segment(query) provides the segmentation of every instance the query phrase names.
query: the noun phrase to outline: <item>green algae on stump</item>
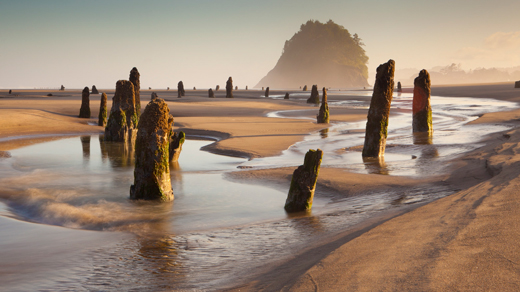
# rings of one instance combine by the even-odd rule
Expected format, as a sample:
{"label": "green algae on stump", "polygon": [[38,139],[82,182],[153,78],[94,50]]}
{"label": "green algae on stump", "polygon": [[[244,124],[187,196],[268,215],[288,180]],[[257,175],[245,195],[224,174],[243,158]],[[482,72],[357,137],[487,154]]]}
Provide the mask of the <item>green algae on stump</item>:
{"label": "green algae on stump", "polygon": [[229,77],[226,83],[226,98],[233,98],[233,82],[232,77]]}
{"label": "green algae on stump", "polygon": [[134,100],[135,108],[135,112],[138,119],[140,116],[141,111],[140,94],[140,74],[135,66],[131,71],[130,73],[129,80],[133,85],[134,96],[135,102]]}
{"label": "green algae on stump", "polygon": [[135,136],[135,132],[139,119],[136,110],[134,86],[132,82],[125,80],[119,80],[116,84],[116,90],[113,99],[112,106],[105,131],[105,140],[108,141],[123,142],[132,141]]}
{"label": "green algae on stump", "polygon": [[163,99],[159,98],[150,102],[146,107],[141,117],[135,144],[135,158],[134,183],[131,187],[130,192],[130,198],[136,200],[153,200],[166,202],[174,199],[173,191],[171,185],[169,166],[169,156],[170,132],[173,121],[173,117],[169,113],[169,108]]}
{"label": "green algae on stump", "polygon": [[312,206],[314,193],[321,162],[322,161],[323,153],[321,149],[314,150],[310,149],[305,155],[304,164],[300,166],[294,171],[291,182],[289,193],[284,207],[287,212],[291,213],[293,212],[310,211]]}
{"label": "green algae on stump", "polygon": [[388,121],[394,86],[394,79],[395,63],[393,60],[389,60],[388,62],[380,65],[377,69],[375,84],[370,106],[368,113],[367,120],[364,146],[362,154],[363,157],[376,157],[383,156],[385,151],[388,125]]}
{"label": "green algae on stump", "polygon": [[413,132],[426,132],[430,134],[433,132],[432,121],[432,110],[430,102],[431,88],[430,90],[431,85],[430,76],[427,70],[420,70],[419,76],[415,78],[414,82],[413,105]]}
{"label": "green algae on stump", "polygon": [[80,109],[79,117],[82,118],[90,118],[91,115],[89,101],[89,88],[87,87],[85,87],[82,92],[82,103]]}
{"label": "green algae on stump", "polygon": [[172,131],[170,135],[169,161],[172,162],[177,162],[178,160],[182,150],[182,146],[185,141],[185,133],[181,131],[178,133]]}
{"label": "green algae on stump", "polygon": [[329,110],[327,100],[327,91],[325,87],[323,87],[323,93],[322,102],[319,110],[319,114],[317,116],[317,123],[329,123],[330,119],[329,114]]}
{"label": "green algae on stump", "polygon": [[107,97],[106,93],[102,93],[100,101],[100,109],[98,117],[98,126],[100,126],[105,127],[107,123]]}
{"label": "green algae on stump", "polygon": [[314,85],[312,86],[311,95],[307,101],[307,103],[319,104],[320,102],[319,97],[319,93],[317,87],[317,85]]}

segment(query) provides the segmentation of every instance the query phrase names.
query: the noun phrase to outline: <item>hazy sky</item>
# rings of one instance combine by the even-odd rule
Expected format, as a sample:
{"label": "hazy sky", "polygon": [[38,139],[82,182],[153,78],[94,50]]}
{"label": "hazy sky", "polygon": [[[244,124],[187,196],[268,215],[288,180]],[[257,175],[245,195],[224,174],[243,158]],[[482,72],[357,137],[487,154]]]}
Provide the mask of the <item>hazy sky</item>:
{"label": "hazy sky", "polygon": [[127,78],[134,65],[141,72],[141,88],[175,88],[178,81],[183,80],[186,88],[206,88],[224,84],[229,76],[233,76],[235,85],[252,87],[274,67],[281,53],[285,41],[291,38],[307,20],[313,19],[325,22],[330,19],[362,37],[369,60],[369,83],[372,84],[376,66],[390,59],[395,59],[397,68],[427,68],[461,62],[463,70],[481,67],[511,67],[520,65],[520,0],[437,0],[433,1],[411,0],[378,1],[374,0],[207,0],[140,0],[83,0],[0,0],[0,88],[58,87],[63,83],[68,89],[95,85],[99,88],[114,88],[117,80]]}

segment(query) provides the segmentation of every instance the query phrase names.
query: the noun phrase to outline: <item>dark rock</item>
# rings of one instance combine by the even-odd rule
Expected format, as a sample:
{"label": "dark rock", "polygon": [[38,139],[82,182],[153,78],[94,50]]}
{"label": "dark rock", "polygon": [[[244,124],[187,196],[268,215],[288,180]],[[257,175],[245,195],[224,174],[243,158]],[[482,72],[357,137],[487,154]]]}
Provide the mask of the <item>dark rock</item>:
{"label": "dark rock", "polygon": [[220,88],[219,84],[218,86],[217,84],[216,87],[215,91],[218,91]]}
{"label": "dark rock", "polygon": [[163,99],[157,99],[149,102],[142,115],[139,123],[137,136],[135,144],[135,158],[134,183],[130,189],[130,199],[137,200],[151,200],[167,202],[173,201],[174,197],[170,179],[169,162],[169,141],[173,118],[169,113],[169,108]]}
{"label": "dark rock", "polygon": [[174,162],[178,161],[180,154],[182,150],[182,146],[185,141],[185,133],[181,131],[178,133],[171,131],[170,136],[169,156],[169,160],[170,162]]}
{"label": "dark rock", "polygon": [[269,97],[269,87],[267,87],[265,91],[265,96],[266,98]]}
{"label": "dark rock", "polygon": [[179,81],[178,83],[177,90],[178,94],[178,98],[183,97],[181,96],[185,96],[185,91],[184,86],[182,81]]}
{"label": "dark rock", "polygon": [[141,113],[140,91],[140,74],[135,66],[131,71],[130,73],[129,80],[133,85],[135,104],[134,102],[135,107],[135,111],[137,115],[137,118],[139,118]]}
{"label": "dark rock", "polygon": [[213,90],[210,88],[208,91],[208,97],[211,98],[215,98],[215,96]]}
{"label": "dark rock", "polygon": [[319,104],[320,102],[319,97],[319,93],[317,87],[317,85],[313,85],[311,93],[311,95],[307,101],[307,103]]}
{"label": "dark rock", "polygon": [[100,108],[98,118],[98,126],[100,126],[105,127],[107,123],[107,97],[106,93],[102,93],[100,101]]}
{"label": "dark rock", "polygon": [[317,123],[329,123],[330,119],[329,114],[329,110],[327,100],[327,91],[325,87],[323,87],[323,93],[322,102],[319,110],[319,114],[317,116]]}
{"label": "dark rock", "polygon": [[397,92],[402,92],[402,87],[400,82],[398,82],[397,87]]}
{"label": "dark rock", "polygon": [[284,97],[284,99],[289,99],[289,93],[287,92]]}
{"label": "dark rock", "polygon": [[520,88],[520,81],[516,81],[515,84],[515,88]]}
{"label": "dark rock", "polygon": [[432,123],[432,110],[431,106],[430,101],[431,90],[430,89],[431,85],[430,76],[427,70],[420,70],[419,76],[415,78],[414,83],[413,106],[413,132],[427,132],[431,134],[433,132]]}
{"label": "dark rock", "polygon": [[124,142],[133,142],[139,119],[136,112],[135,93],[132,82],[125,80],[119,80],[116,84],[116,90],[113,99],[112,106],[105,131],[105,140],[109,141]]}
{"label": "dark rock", "polygon": [[95,85],[93,85],[91,91],[92,94],[99,94],[99,93]]}
{"label": "dark rock", "polygon": [[395,63],[393,60],[389,60],[388,62],[380,65],[377,69],[376,78],[372,97],[367,119],[364,147],[362,154],[363,157],[377,157],[384,156],[387,135],[388,121],[394,86],[394,79]]}
{"label": "dark rock", "polygon": [[89,98],[89,88],[87,87],[86,86],[82,92],[82,102],[79,115],[80,118],[90,118],[91,112],[90,113]]}
{"label": "dark rock", "polygon": [[308,89],[306,84],[303,88],[303,91],[307,91]]}
{"label": "dark rock", "polygon": [[151,100],[154,100],[158,98],[158,95],[154,92],[152,92],[151,95]]}
{"label": "dark rock", "polygon": [[60,90],[63,91],[65,90],[65,88],[62,84]]}
{"label": "dark rock", "polygon": [[233,98],[233,82],[232,77],[229,77],[226,83],[226,98]]}
{"label": "dark rock", "polygon": [[323,153],[320,149],[314,150],[310,149],[305,155],[304,164],[298,167],[294,172],[292,178],[289,193],[285,205],[285,210],[291,213],[293,212],[310,211],[312,206],[315,189],[316,184],[323,155]]}

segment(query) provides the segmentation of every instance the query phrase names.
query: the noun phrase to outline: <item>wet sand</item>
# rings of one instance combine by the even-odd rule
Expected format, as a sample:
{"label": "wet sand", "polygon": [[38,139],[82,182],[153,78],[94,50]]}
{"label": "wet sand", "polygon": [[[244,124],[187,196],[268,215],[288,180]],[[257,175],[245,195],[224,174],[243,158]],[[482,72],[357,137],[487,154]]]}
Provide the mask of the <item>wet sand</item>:
{"label": "wet sand", "polygon": [[[362,291],[395,290],[516,290],[518,283],[518,234],[514,231],[520,215],[516,215],[515,188],[520,182],[517,169],[519,132],[512,130],[507,134],[495,134],[486,140],[485,146],[455,161],[449,174],[428,179],[355,174],[334,168],[322,168],[318,187],[338,196],[352,195],[388,187],[403,191],[411,186],[439,182],[461,190],[457,193],[418,208],[414,207],[394,213],[385,214],[331,237],[314,239],[308,248],[284,261],[262,267],[243,279],[243,283],[226,283],[227,287],[242,291],[272,290],[358,290]],[[307,133],[324,128],[310,120],[265,118],[266,113],[276,110],[310,109],[295,101],[261,99],[262,91],[238,91],[234,100],[224,99],[222,91],[217,92],[216,100],[208,100],[206,91],[187,91],[187,96],[177,100],[176,91],[157,91],[159,97],[167,100],[177,128],[185,130],[189,135],[210,136],[219,141],[206,149],[213,152],[250,158],[276,155],[304,137]],[[81,90],[73,91],[34,91],[15,92],[18,96],[10,98],[6,91],[0,91],[0,140],[0,151],[7,151],[32,143],[33,139],[10,139],[27,136],[50,139],[56,135],[97,133],[102,132],[102,127],[87,125],[87,121],[96,122],[95,118],[88,120],[78,118]],[[287,188],[293,168],[232,172],[230,179],[268,184],[276,188]],[[517,96],[512,84],[502,85],[491,85],[490,94],[483,97],[515,101],[520,100],[520,89]],[[505,114],[487,114],[474,122],[508,123],[518,127],[519,109]],[[332,112],[331,121],[357,121],[366,115],[366,109],[349,109],[336,116]],[[438,95],[454,96],[466,90],[483,91],[481,85],[476,88],[460,87],[444,88]],[[93,116],[98,116],[99,94],[90,97]],[[142,91],[141,95],[143,109],[151,91]],[[51,92],[53,97],[45,96]]]}

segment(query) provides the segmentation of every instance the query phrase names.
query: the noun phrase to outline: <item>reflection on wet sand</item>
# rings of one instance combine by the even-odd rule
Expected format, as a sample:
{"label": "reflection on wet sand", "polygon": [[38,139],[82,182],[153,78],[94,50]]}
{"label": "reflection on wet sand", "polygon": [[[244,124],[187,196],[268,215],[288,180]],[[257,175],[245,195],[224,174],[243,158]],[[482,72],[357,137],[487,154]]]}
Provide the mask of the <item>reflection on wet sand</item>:
{"label": "reflection on wet sand", "polygon": [[322,139],[324,139],[328,138],[329,128],[326,128],[319,131],[319,132]]}
{"label": "reflection on wet sand", "polygon": [[416,145],[429,145],[433,144],[433,136],[431,133],[427,132],[414,132],[413,135],[413,144]]}
{"label": "reflection on wet sand", "polygon": [[89,135],[87,136],[81,136],[80,138],[82,145],[83,158],[87,161],[90,157],[90,146],[91,136]]}
{"label": "reflection on wet sand", "polygon": [[388,175],[389,171],[385,162],[384,157],[385,156],[382,156],[378,157],[362,157],[365,168],[368,174],[375,174]]}
{"label": "reflection on wet sand", "polygon": [[103,161],[104,161],[108,158],[113,169],[122,168],[134,167],[135,157],[134,153],[135,139],[128,142],[117,142],[105,141],[102,134],[99,138],[101,153]]}

